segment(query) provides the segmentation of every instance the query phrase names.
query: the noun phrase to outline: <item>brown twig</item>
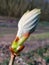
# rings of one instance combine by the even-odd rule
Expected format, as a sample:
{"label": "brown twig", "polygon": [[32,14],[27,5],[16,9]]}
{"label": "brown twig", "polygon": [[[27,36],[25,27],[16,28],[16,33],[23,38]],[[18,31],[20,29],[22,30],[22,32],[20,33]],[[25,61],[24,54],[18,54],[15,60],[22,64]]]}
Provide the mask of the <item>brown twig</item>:
{"label": "brown twig", "polygon": [[16,56],[11,54],[11,56],[10,60],[9,65],[13,65],[14,63],[15,57]]}

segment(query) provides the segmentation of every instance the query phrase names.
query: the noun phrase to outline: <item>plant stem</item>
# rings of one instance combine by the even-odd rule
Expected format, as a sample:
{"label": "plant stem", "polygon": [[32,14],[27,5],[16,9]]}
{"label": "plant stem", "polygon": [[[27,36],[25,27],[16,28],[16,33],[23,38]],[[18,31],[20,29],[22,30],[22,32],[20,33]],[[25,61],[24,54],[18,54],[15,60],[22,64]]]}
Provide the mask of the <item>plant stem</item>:
{"label": "plant stem", "polygon": [[14,64],[15,56],[11,54],[11,56],[10,60],[9,65],[13,65]]}

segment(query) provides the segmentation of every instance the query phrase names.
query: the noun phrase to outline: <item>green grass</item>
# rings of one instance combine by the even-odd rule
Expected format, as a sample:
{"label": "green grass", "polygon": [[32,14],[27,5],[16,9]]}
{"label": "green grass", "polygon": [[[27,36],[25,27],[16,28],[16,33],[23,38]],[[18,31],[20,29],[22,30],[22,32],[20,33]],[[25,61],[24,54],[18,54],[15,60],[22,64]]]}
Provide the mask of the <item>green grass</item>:
{"label": "green grass", "polygon": [[29,37],[30,40],[35,39],[44,39],[49,38],[49,32],[45,33],[41,33],[37,34],[31,34],[30,39]]}
{"label": "green grass", "polygon": [[[0,31],[0,37],[6,35],[6,34],[16,34],[17,31],[16,31],[16,27],[11,28],[11,27],[0,27],[1,28],[4,30]],[[45,38],[49,38],[49,31],[48,32],[38,33],[37,34],[31,34],[31,36],[29,37],[30,40],[32,40],[32,39],[45,39]],[[43,27],[44,28],[43,31],[45,31],[45,27],[46,29],[49,28],[49,22],[46,21],[39,22],[39,24],[38,24],[38,28]],[[39,32],[40,32],[40,29]],[[15,25],[15,24],[14,24]],[[5,29],[5,30],[4,29]]]}
{"label": "green grass", "polygon": [[41,21],[41,23],[40,21],[38,25],[41,26],[45,27],[49,27],[49,21]]}
{"label": "green grass", "polygon": [[[31,34],[28,40],[30,41],[36,39],[48,39],[49,37],[49,32],[45,33],[41,33],[37,34]],[[9,33],[5,33],[6,32],[2,33],[1,32],[0,37],[1,37],[7,34],[8,36]],[[17,33],[12,33],[12,34],[16,34]],[[11,33],[10,31],[10,35]]]}

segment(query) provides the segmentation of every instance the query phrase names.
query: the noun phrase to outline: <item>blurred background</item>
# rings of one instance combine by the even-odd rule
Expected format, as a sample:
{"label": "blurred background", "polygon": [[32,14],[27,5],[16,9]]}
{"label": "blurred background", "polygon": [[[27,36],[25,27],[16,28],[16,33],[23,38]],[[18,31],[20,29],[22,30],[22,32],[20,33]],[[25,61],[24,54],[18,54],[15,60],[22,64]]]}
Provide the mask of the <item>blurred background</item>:
{"label": "blurred background", "polygon": [[[17,17],[18,18],[19,17],[20,18],[24,13],[25,12],[28,10],[32,10],[34,8],[40,8],[42,10],[41,19],[44,20],[49,20],[49,0],[0,0],[0,15],[2,16],[6,16]],[[44,16],[44,17],[43,18],[43,16]]]}
{"label": "blurred background", "polygon": [[17,32],[18,26],[17,27],[18,23],[18,22],[21,17],[26,11],[31,10],[35,8],[40,8],[41,9],[41,13],[40,20],[36,29],[35,32],[32,33],[28,39],[24,44],[25,46],[24,50],[20,53],[20,56],[16,57],[14,65],[17,65],[15,64],[20,65],[49,65],[49,0],[0,0],[0,65],[8,65],[10,57],[9,45],[10,47],[11,43],[15,38]]}

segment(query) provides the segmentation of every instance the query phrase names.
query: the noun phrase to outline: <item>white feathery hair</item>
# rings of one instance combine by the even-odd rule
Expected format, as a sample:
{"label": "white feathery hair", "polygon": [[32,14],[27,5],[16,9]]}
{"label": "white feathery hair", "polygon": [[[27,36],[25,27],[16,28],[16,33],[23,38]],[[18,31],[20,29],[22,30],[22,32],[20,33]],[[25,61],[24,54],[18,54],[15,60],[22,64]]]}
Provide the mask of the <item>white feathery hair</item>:
{"label": "white feathery hair", "polygon": [[34,8],[36,9],[34,9],[30,11],[28,11],[25,13],[24,14],[21,18],[18,24],[18,30],[17,35],[18,37],[22,37],[23,34],[28,32],[31,33],[35,30],[36,27],[40,17],[40,13],[41,13],[40,9]]}

